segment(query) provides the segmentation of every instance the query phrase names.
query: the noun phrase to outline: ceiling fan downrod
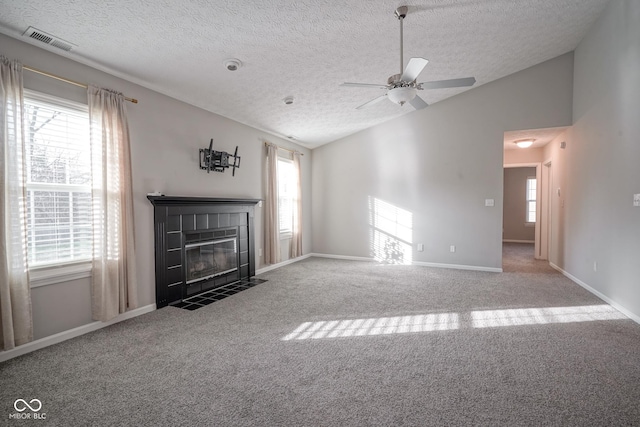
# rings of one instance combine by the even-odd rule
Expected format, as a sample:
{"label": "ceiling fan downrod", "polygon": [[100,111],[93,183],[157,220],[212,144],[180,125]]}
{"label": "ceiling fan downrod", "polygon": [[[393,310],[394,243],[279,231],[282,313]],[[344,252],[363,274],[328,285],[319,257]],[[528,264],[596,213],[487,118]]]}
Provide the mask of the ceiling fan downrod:
{"label": "ceiling fan downrod", "polygon": [[394,12],[395,16],[399,19],[400,23],[400,70],[399,75],[402,75],[404,69],[403,50],[403,21],[408,11],[408,6],[400,6]]}

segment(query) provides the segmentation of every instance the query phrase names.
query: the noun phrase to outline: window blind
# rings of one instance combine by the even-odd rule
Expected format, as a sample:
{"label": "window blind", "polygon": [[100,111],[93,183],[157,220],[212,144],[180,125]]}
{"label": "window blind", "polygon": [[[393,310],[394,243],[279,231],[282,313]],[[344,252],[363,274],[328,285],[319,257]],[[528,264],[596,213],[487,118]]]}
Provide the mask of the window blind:
{"label": "window blind", "polygon": [[278,181],[279,225],[280,233],[291,233],[293,230],[293,217],[295,182],[293,162],[289,160],[278,159]]}
{"label": "window blind", "polygon": [[92,249],[91,170],[88,109],[86,105],[77,104],[45,95],[25,91],[25,122],[27,185],[27,218],[28,260],[31,267],[91,259]]}

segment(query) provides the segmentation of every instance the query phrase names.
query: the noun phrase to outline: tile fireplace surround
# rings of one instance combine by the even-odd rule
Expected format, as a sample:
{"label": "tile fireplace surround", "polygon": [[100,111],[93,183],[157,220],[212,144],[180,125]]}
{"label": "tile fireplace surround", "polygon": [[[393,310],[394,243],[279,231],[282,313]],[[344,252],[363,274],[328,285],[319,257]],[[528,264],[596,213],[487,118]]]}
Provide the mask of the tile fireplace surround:
{"label": "tile fireplace surround", "polygon": [[255,275],[255,260],[254,209],[260,199],[246,199],[158,196],[146,196],[154,206],[156,301],[158,308],[170,305],[178,305],[188,298],[242,280],[246,280]]}

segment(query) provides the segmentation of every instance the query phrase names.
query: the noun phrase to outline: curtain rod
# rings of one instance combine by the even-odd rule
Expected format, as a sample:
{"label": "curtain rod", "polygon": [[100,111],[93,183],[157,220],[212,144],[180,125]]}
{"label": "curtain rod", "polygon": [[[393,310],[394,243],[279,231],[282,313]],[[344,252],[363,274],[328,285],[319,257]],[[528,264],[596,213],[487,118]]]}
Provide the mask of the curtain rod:
{"label": "curtain rod", "polygon": [[[73,85],[87,89],[89,85],[75,81],[56,75],[37,69],[27,66],[23,65],[22,69],[29,71],[48,77],[67,83]],[[133,98],[125,97],[124,99],[137,105],[138,100]]]}
{"label": "curtain rod", "polygon": [[264,144],[266,146],[270,145],[274,145],[277,149],[293,153],[296,152],[298,153],[302,156],[304,156],[304,153],[302,153],[296,150],[292,150],[278,146],[278,145],[270,143],[265,141]]}

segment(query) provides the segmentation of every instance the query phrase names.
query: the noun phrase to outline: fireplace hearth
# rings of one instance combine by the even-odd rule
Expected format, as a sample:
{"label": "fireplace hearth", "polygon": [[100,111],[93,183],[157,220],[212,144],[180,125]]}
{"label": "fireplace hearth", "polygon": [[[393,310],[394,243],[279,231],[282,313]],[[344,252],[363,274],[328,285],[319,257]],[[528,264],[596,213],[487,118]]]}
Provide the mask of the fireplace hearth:
{"label": "fireplace hearth", "polygon": [[260,201],[256,199],[231,199],[192,197],[147,196],[154,207],[156,302],[158,308],[168,305],[180,305],[198,295],[240,281],[246,281],[255,275],[254,206]]}

